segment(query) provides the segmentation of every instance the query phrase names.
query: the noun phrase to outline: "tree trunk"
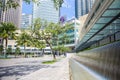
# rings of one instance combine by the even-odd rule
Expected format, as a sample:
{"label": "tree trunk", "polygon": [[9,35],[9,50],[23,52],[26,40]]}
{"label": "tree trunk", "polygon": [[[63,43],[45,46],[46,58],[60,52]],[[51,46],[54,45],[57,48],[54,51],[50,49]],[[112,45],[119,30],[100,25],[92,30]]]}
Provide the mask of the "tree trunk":
{"label": "tree trunk", "polygon": [[6,38],[6,43],[5,47],[7,48],[8,40],[8,38]]}
{"label": "tree trunk", "polygon": [[55,53],[54,53],[51,45],[49,44],[51,50],[53,55],[53,59],[55,60],[56,58]]}
{"label": "tree trunk", "polygon": [[7,58],[6,53],[7,53],[7,49],[8,39],[7,37],[5,40],[5,46],[4,53],[4,57]]}
{"label": "tree trunk", "polygon": [[49,45],[53,55],[53,59],[55,60],[56,58],[55,53],[53,51],[51,44],[49,43],[50,42],[46,40],[46,43]]}
{"label": "tree trunk", "polygon": [[[1,14],[2,12],[1,16],[2,14],[1,19],[0,21],[2,22],[5,22],[5,13],[6,13],[5,9],[2,9]],[[5,52],[7,47],[6,44],[7,46],[6,42],[7,44],[7,39],[5,39],[5,43],[4,54],[5,59],[6,57],[6,52]],[[2,45],[4,45],[4,41],[3,43],[4,39],[2,37]],[[6,0],[5,1],[5,2],[1,4],[4,6],[6,6],[3,4],[6,4]]]}
{"label": "tree trunk", "polygon": [[[4,39],[2,37],[2,41],[3,51],[1,51],[2,55],[4,55],[4,50],[5,52],[4,47]],[[3,53],[2,54],[2,52],[3,52]]]}
{"label": "tree trunk", "polygon": [[24,57],[26,57],[26,53],[25,52],[26,46],[24,44]]}

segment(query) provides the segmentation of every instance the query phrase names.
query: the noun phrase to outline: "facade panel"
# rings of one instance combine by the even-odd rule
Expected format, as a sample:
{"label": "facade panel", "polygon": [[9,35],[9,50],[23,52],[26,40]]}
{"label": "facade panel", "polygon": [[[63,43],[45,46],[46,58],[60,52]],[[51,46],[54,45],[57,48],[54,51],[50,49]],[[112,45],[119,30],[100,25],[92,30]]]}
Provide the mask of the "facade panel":
{"label": "facade panel", "polygon": [[78,18],[81,16],[86,15],[84,14],[88,14],[88,13],[91,9],[93,5],[95,0],[76,0],[75,3],[75,17]]}
{"label": "facade panel", "polygon": [[[4,14],[2,11],[1,9],[0,11],[0,22],[10,22],[14,24],[15,24],[16,27],[20,27],[21,11],[23,10],[21,10],[22,8],[22,0],[17,0],[19,4],[19,6],[15,9],[12,8],[7,10],[7,12],[6,10]],[[2,0],[5,1],[7,0]]]}
{"label": "facade panel", "polygon": [[56,22],[54,23],[58,22],[59,18],[59,10],[56,10],[55,6],[54,8],[54,4],[52,0],[41,0],[39,5],[35,4],[33,4],[33,19],[40,18],[44,20],[47,20],[49,22]]}
{"label": "facade panel", "polygon": [[32,15],[30,14],[22,14],[21,23],[21,27],[19,28],[26,29],[30,26],[32,25]]}

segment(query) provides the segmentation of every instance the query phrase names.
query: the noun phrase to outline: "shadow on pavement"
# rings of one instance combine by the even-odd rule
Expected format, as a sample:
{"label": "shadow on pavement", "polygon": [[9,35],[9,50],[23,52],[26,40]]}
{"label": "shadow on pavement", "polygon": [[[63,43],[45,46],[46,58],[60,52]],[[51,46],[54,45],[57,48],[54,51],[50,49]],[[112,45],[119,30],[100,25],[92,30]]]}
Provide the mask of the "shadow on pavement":
{"label": "shadow on pavement", "polygon": [[28,61],[26,62],[17,62],[14,64],[23,64],[24,63],[29,64],[33,63],[31,64],[38,64],[42,62],[43,61]]}
{"label": "shadow on pavement", "polygon": [[30,73],[38,70],[42,68],[47,68],[50,66],[46,65],[18,65],[14,66],[2,67],[0,67],[0,79],[1,77],[14,76],[15,75],[16,76],[20,76],[30,74]]}

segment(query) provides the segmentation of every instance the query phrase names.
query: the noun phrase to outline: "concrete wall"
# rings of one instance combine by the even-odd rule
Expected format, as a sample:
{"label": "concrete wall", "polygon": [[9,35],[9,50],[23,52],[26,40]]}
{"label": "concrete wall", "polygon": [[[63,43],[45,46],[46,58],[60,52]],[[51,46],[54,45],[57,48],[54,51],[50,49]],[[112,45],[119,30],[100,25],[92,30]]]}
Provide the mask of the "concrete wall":
{"label": "concrete wall", "polygon": [[81,64],[75,60],[74,59],[70,59],[69,61],[70,65],[69,68],[70,66],[70,72],[69,70],[70,74],[70,80],[105,80],[105,78],[96,73],[82,64]]}
{"label": "concrete wall", "polygon": [[74,57],[75,60],[79,62],[79,63],[89,67],[90,68],[97,72],[103,76],[107,78],[107,80],[119,80],[120,78],[120,68],[119,70],[120,66],[120,61],[119,63],[120,59],[120,41],[116,42],[113,43],[109,44],[108,44],[104,46],[90,50],[81,52]]}

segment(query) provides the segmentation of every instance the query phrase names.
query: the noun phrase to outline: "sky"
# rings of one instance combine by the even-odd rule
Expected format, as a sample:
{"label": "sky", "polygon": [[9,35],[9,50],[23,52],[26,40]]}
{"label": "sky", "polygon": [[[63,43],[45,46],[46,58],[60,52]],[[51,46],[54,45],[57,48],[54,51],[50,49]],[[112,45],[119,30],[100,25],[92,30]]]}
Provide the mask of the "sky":
{"label": "sky", "polygon": [[[64,2],[61,8],[61,16],[65,16],[67,20],[68,20],[74,17],[75,13],[75,9],[74,4],[75,0],[64,0]],[[23,2],[22,6],[23,4],[22,9],[22,13],[31,14],[32,14],[32,4],[30,4],[30,5]]]}
{"label": "sky", "polygon": [[75,5],[74,7],[75,3],[74,4],[75,0],[64,0],[64,2],[61,9],[61,16],[66,16],[67,20],[71,19],[72,18],[75,16]]}
{"label": "sky", "polygon": [[31,14],[32,14],[32,4],[28,4],[24,2],[22,4],[22,13]]}

